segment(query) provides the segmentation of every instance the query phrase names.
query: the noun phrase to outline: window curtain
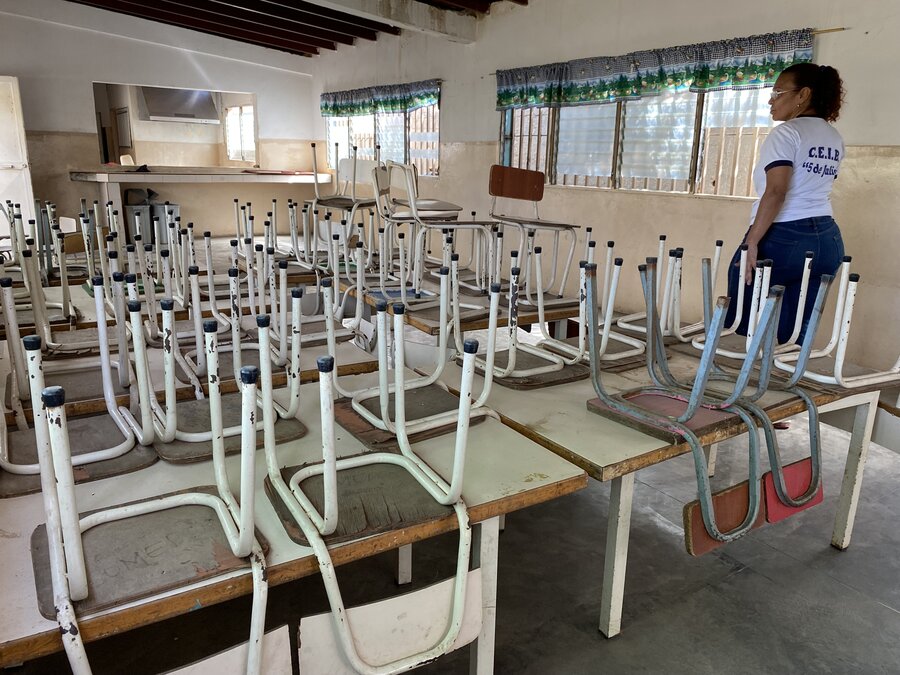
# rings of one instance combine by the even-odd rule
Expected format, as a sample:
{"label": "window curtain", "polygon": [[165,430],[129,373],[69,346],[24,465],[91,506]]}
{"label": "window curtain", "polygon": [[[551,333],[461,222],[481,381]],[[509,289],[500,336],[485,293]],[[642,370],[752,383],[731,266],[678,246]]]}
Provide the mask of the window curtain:
{"label": "window curtain", "polygon": [[497,110],[547,105],[557,107],[616,102],[621,99],[637,99],[666,92],[691,91],[695,92],[731,89],[752,89],[772,85],[782,70],[794,63],[812,61],[813,29],[801,29],[662,49],[634,52],[621,56],[584,58],[562,63],[497,71]]}
{"label": "window curtain", "polygon": [[370,115],[374,113],[386,113],[407,112],[423,107],[439,103],[441,80],[433,79],[403,84],[383,85],[344,91],[323,93],[320,99],[320,110],[323,117]]}
{"label": "window curtain", "polygon": [[497,111],[513,108],[538,107],[544,106],[557,107],[562,103],[564,88],[569,78],[569,63],[555,63],[544,65],[497,71]]}

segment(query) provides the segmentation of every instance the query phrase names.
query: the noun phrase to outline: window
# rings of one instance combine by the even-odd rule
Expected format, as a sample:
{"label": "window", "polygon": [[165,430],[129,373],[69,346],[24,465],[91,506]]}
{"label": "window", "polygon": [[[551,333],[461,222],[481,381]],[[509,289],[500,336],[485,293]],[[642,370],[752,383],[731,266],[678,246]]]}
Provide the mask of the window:
{"label": "window", "polygon": [[405,163],[406,114],[402,113],[376,113],[376,132],[381,148],[381,157],[384,162],[389,160],[401,163]]}
{"label": "window", "polygon": [[336,169],[335,145],[337,145],[337,158],[346,157],[350,155],[349,145],[350,117],[326,117],[326,137],[328,166]]}
{"label": "window", "polygon": [[408,112],[379,113],[346,117],[326,116],[326,124],[329,167],[334,168],[334,144],[338,143],[338,158],[350,157],[350,146],[356,145],[358,159],[375,159],[375,145],[380,146],[380,157],[382,161],[392,160],[397,162],[414,164],[421,175],[438,175],[439,163],[439,112],[437,103],[417,108]]}
{"label": "window", "polygon": [[583,106],[560,108],[559,113],[559,124],[556,166],[556,182],[562,185],[579,185],[601,187],[612,187],[613,152],[617,123],[618,105],[585,105]]}
{"label": "window", "polygon": [[225,113],[225,141],[228,160],[256,162],[255,123],[253,105],[245,105],[226,108]]}
{"label": "window", "polygon": [[701,161],[696,191],[700,194],[753,196],[751,174],[757,159],[760,146],[774,125],[769,112],[769,89],[750,90],[727,90],[706,93],[703,118],[701,145]]}
{"label": "window", "polygon": [[415,109],[408,114],[409,130],[408,134],[409,144],[409,162],[417,167],[419,175],[429,175],[434,176],[438,174],[439,143],[439,112],[437,104],[433,104]]}
{"label": "window", "polygon": [[659,95],[624,102],[622,121],[622,150],[620,154],[620,187],[627,189],[661,190],[687,192],[689,185],[697,94],[689,92],[676,93],[666,92]]}
{"label": "window", "polygon": [[500,161],[504,165],[544,171],[550,184],[747,197],[752,195],[751,173],[761,144],[772,127],[768,104],[770,88],[716,91],[699,94],[687,91],[672,92],[614,103],[559,108],[535,107],[501,111],[501,138]]}
{"label": "window", "polygon": [[502,133],[502,161],[505,165],[532,170],[542,171],[547,175],[548,157],[550,145],[551,118],[554,117],[554,110],[546,107],[535,107],[504,111],[504,123]]}

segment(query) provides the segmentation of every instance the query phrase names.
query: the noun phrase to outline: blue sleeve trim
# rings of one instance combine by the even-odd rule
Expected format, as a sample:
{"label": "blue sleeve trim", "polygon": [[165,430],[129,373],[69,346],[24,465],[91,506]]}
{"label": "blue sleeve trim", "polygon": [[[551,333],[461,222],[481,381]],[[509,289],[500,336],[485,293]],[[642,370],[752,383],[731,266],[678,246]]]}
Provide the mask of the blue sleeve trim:
{"label": "blue sleeve trim", "polygon": [[776,167],[783,166],[788,166],[793,167],[793,162],[790,160],[776,160],[771,162],[765,166],[764,170],[767,172],[771,169]]}

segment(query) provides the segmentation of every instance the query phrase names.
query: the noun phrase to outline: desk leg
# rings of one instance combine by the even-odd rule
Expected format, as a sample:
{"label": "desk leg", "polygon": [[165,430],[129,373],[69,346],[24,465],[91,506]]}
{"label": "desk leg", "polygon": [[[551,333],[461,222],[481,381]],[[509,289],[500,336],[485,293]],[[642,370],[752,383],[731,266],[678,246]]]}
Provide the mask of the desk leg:
{"label": "desk leg", "polygon": [[875,392],[869,402],[857,405],[851,435],[848,453],[832,538],[832,546],[842,550],[849,547],[868,450],[877,409],[877,392]]}
{"label": "desk leg", "polygon": [[567,319],[551,322],[551,331],[552,337],[559,340],[563,340],[567,339],[568,323]]}
{"label": "desk leg", "polygon": [[713,443],[702,447],[706,456],[707,466],[707,472],[708,476],[713,477],[715,474],[715,468],[717,456],[718,443]]}
{"label": "desk leg", "polygon": [[496,607],[499,543],[499,517],[494,517],[480,523],[477,527],[479,531],[473,542],[472,561],[473,567],[480,567],[482,578],[482,627],[478,639],[470,646],[470,675],[488,675],[493,673],[495,642]]}
{"label": "desk leg", "polygon": [[599,629],[608,639],[620,634],[630,528],[630,524],[634,486],[634,473],[630,473],[613,480],[611,486],[608,527],[606,543],[603,584],[601,595],[601,613]]}
{"label": "desk leg", "polygon": [[412,544],[407,544],[398,548],[398,561],[397,578],[396,580],[398,585],[403,585],[411,583],[412,579]]}

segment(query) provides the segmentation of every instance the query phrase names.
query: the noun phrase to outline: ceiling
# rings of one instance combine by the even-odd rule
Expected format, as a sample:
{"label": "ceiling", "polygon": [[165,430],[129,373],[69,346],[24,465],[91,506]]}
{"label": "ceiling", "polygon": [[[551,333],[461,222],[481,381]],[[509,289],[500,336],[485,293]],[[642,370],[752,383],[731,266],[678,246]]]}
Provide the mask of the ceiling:
{"label": "ceiling", "polygon": [[[354,13],[331,8],[341,5],[341,0],[328,2],[329,8],[312,2],[285,0],[67,0],[75,3],[171,25],[303,56],[315,56],[325,51],[338,49],[342,45],[353,45],[358,40],[375,40],[380,33],[399,35],[402,29],[418,29],[418,27],[390,17],[373,15],[365,11],[366,2],[354,1],[345,2]],[[403,0],[410,10],[420,10],[423,17],[435,11],[422,6],[428,6],[447,14],[460,16],[459,21],[470,21],[489,12],[492,5],[505,0]],[[506,0],[515,4],[526,5],[529,0]],[[404,15],[415,15],[415,11],[405,11]]]}

